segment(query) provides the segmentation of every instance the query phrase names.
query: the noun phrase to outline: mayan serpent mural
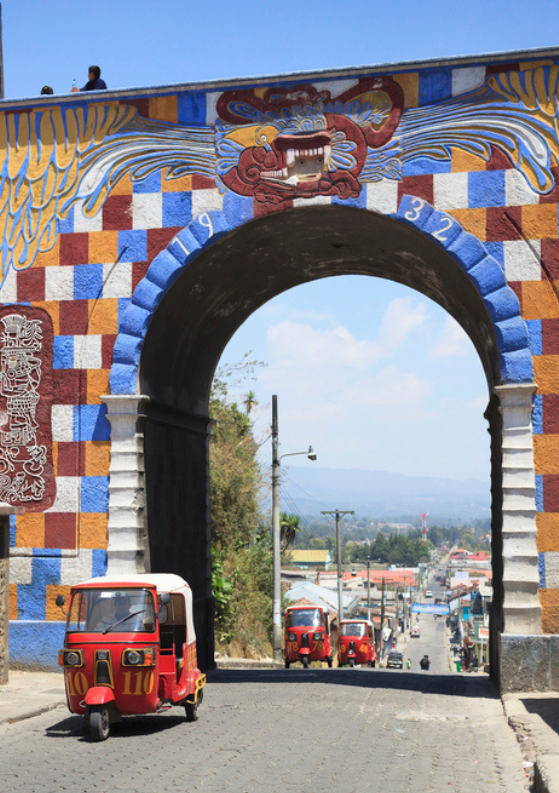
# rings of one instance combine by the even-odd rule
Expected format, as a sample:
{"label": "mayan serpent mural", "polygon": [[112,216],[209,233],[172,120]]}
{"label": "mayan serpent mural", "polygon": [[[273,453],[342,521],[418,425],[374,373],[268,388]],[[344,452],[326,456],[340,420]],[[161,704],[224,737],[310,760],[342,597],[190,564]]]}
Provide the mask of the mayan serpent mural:
{"label": "mayan serpent mural", "polygon": [[0,198],[2,281],[11,267],[22,270],[32,265],[37,252],[50,250],[56,240],[56,223],[80,199],[86,216],[94,217],[117,182],[126,174],[137,181],[162,168],[167,179],[199,173],[215,180],[217,187],[281,207],[284,202],[297,198],[334,195],[343,199],[358,196],[364,183],[401,179],[404,165],[419,156],[448,161],[453,147],[489,160],[492,146],[504,152],[536,193],[547,193],[555,186],[551,166],[559,160],[559,66],[546,66],[531,70],[490,75],[481,88],[434,105],[403,110],[404,98],[401,86],[391,77],[365,78],[337,97],[308,85],[289,88],[228,91],[219,96],[215,127],[190,127],[142,118],[133,107],[114,103],[92,104],[85,107],[56,107],[30,113],[6,114],[0,120],[0,148],[3,153]]}

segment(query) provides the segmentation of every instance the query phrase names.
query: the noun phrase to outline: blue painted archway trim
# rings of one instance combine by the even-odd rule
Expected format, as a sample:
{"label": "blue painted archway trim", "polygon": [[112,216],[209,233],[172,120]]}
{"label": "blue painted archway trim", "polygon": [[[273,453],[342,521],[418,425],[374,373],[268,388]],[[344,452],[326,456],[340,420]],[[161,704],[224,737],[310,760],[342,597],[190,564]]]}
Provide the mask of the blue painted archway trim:
{"label": "blue painted archway trim", "polygon": [[520,314],[520,306],[517,296],[507,284],[503,269],[497,260],[490,255],[481,241],[462,227],[451,215],[436,210],[422,199],[405,195],[402,199],[395,218],[430,236],[447,251],[473,282],[482,298],[493,325],[499,350],[502,384],[533,383],[533,365],[527,326]]}
{"label": "blue painted archway trim", "polygon": [[[467,232],[452,216],[436,210],[421,198],[405,195],[402,199],[396,214],[390,216],[429,235],[450,255],[472,280],[483,300],[493,324],[499,350],[501,369],[501,381],[505,384],[533,382],[533,370],[527,325],[520,315],[520,305],[514,292],[507,284],[503,269],[478,238]],[[155,257],[146,274],[135,290],[130,303],[123,314],[114,348],[110,379],[111,394],[133,394],[137,393],[138,371],[142,346],[150,320],[166,291],[187,265],[218,239],[236,228],[230,217],[218,210],[201,214],[173,238],[167,248]]]}

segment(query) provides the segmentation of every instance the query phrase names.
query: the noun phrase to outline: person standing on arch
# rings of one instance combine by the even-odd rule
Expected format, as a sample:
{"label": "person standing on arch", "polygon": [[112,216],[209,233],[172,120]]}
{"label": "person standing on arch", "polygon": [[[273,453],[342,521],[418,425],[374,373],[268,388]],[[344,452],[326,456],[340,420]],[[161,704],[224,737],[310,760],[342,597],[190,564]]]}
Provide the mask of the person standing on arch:
{"label": "person standing on arch", "polygon": [[101,73],[100,66],[93,65],[88,68],[88,82],[79,90],[76,85],[72,87],[71,92],[87,91],[94,90],[100,90],[107,89],[107,86],[104,80],[100,78]]}

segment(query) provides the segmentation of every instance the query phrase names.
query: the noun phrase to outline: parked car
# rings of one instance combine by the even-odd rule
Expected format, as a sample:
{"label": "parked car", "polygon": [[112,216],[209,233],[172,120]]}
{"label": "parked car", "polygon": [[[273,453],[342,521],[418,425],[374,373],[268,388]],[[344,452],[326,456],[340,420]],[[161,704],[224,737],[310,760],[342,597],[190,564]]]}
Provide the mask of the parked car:
{"label": "parked car", "polygon": [[432,598],[433,596],[433,592],[430,590],[426,590],[425,595],[426,598]]}
{"label": "parked car", "polygon": [[419,638],[420,636],[420,627],[417,625],[413,625],[410,632],[411,638]]}
{"label": "parked car", "polygon": [[399,652],[395,651],[389,651],[388,655],[386,667],[389,668],[399,668],[403,669],[403,654]]}

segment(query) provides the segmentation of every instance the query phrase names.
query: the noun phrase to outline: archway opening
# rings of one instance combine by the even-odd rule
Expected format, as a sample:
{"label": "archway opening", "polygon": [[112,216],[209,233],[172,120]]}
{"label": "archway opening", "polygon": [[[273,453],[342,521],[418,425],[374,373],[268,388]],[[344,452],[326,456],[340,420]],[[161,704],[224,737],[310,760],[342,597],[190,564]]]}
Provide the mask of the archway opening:
{"label": "archway opening", "polygon": [[[149,397],[144,428],[147,507],[151,568],[184,574],[194,589],[201,661],[208,667],[213,660],[212,607],[210,584],[210,538],[208,488],[208,400],[213,374],[226,344],[247,318],[268,300],[297,285],[336,275],[371,275],[399,282],[434,300],[461,325],[474,344],[487,379],[489,394],[501,378],[499,351],[494,328],[481,295],[464,271],[434,239],[395,219],[358,209],[335,206],[318,206],[289,211],[253,221],[220,238],[187,265],[164,295],[149,324],[140,361],[140,393]],[[500,451],[501,429],[498,410],[488,410],[492,443],[494,596],[494,626],[498,631],[502,622],[502,573]]]}

